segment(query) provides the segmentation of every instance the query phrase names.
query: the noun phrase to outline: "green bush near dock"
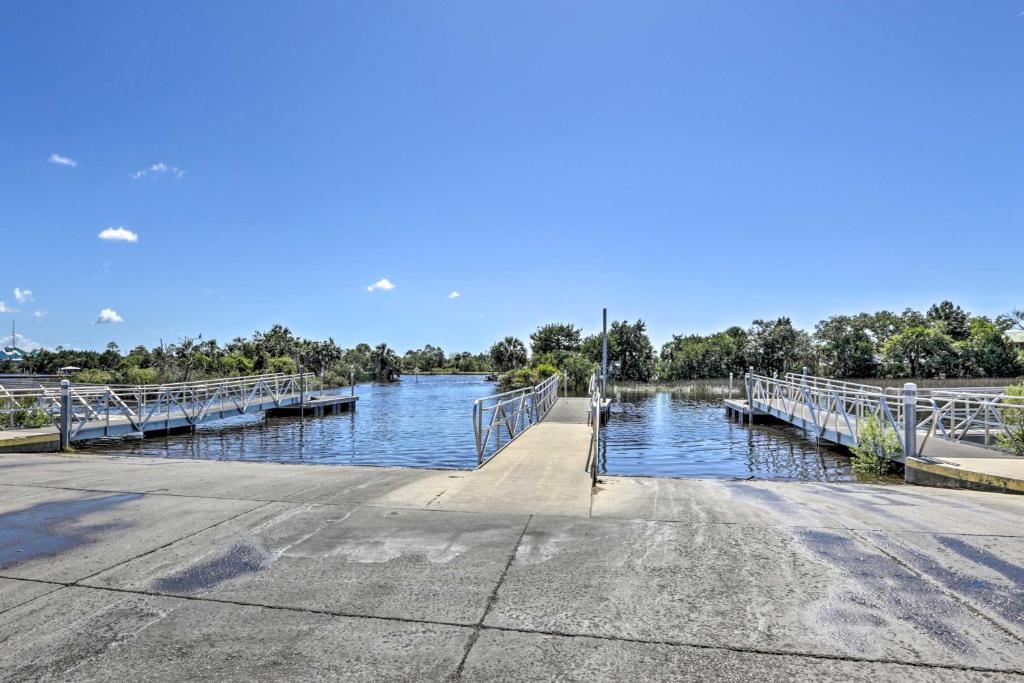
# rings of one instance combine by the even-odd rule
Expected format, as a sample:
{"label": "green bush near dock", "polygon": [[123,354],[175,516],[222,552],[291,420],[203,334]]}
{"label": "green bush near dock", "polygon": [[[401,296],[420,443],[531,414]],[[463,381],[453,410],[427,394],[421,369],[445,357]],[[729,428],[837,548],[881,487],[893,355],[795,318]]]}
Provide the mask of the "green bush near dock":
{"label": "green bush near dock", "polygon": [[1019,456],[1024,456],[1024,385],[1007,387],[1008,398],[1005,403],[1018,407],[1009,407],[1000,409],[1000,416],[1009,434],[997,434],[997,441],[1000,446]]}
{"label": "green bush near dock", "polygon": [[872,415],[861,421],[858,426],[858,444],[850,449],[854,456],[852,464],[852,468],[857,474],[871,476],[883,476],[892,472],[896,467],[896,458],[903,450],[902,444],[898,436],[895,432]]}

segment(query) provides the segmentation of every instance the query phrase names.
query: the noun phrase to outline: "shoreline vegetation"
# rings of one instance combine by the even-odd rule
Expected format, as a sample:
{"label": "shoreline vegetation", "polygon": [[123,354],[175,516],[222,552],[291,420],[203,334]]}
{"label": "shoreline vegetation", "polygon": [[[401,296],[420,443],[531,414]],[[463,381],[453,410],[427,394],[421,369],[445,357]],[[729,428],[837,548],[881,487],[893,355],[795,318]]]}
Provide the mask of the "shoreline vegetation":
{"label": "shoreline vegetation", "polygon": [[[898,314],[888,311],[833,316],[816,324],[813,333],[796,328],[788,317],[755,321],[747,328],[733,326],[719,333],[675,335],[658,349],[651,343],[644,321],[612,321],[608,331],[609,384],[620,391],[651,391],[670,390],[721,394],[723,378],[735,374],[734,392],[742,392],[742,376],[749,366],[764,375],[800,372],[806,366],[812,375],[895,386],[913,376],[921,387],[934,380],[952,383],[946,386],[975,386],[992,381],[1007,386],[1024,373],[1024,350],[1006,334],[1012,330],[1024,331],[1024,309],[994,318],[972,315],[951,301],[941,301],[923,313],[909,308]],[[503,391],[534,385],[557,371],[566,376],[570,393],[584,392],[602,357],[602,337],[567,323],[542,324],[529,337],[529,346],[512,335],[495,342],[486,352],[446,353],[442,348],[428,344],[400,355],[385,343],[342,348],[331,339],[321,341],[299,338],[281,324],[222,345],[215,340],[187,337],[149,349],[140,344],[124,354],[113,341],[102,352],[61,348],[34,350],[22,363],[0,362],[0,371],[51,374],[69,366],[78,368],[72,381],[96,384],[151,384],[266,373],[314,372],[325,386],[347,386],[351,380],[395,382],[403,375],[462,374],[496,375]]]}

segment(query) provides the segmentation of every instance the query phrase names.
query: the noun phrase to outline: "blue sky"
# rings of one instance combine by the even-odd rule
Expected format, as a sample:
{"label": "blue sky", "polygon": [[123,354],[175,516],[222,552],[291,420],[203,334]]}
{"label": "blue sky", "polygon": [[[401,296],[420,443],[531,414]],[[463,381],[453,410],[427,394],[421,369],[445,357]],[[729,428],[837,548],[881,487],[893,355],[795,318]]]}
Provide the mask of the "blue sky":
{"label": "blue sky", "polygon": [[[226,340],[281,321],[300,334],[342,343],[387,341],[400,350],[433,342],[450,351],[483,349],[505,333],[524,336],[544,321],[571,321],[593,331],[605,305],[613,318],[645,319],[657,343],[676,333],[707,331],[786,314],[805,327],[832,313],[919,307],[950,297],[975,312],[994,315],[1024,304],[1019,276],[1024,234],[1024,1],[950,2],[674,2],[12,3],[0,28],[0,302],[0,332],[14,319],[27,338],[49,346],[150,345],[189,334]],[[367,289],[385,278],[394,288]]]}

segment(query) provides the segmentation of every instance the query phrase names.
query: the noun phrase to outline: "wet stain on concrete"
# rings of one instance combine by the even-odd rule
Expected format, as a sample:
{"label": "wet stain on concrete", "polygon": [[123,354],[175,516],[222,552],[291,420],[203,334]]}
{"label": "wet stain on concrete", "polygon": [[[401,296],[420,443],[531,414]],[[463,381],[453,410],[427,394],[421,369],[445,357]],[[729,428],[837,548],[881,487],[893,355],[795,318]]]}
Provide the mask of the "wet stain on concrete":
{"label": "wet stain on concrete", "polygon": [[79,524],[82,517],[140,498],[143,494],[132,493],[107,495],[89,498],[39,503],[24,509],[0,513],[0,569],[7,569],[40,557],[50,557],[94,541],[100,533],[123,526],[121,522],[87,525]]}
{"label": "wet stain on concrete", "polygon": [[938,542],[964,558],[995,571],[1010,580],[1010,585],[993,581],[953,568],[917,549],[909,547],[880,532],[869,534],[871,540],[913,568],[937,582],[948,590],[968,598],[978,606],[988,609],[1009,622],[1020,625],[1024,623],[1024,569],[997,557],[992,553],[971,545],[958,538],[949,536],[934,536]]}
{"label": "wet stain on concrete", "polygon": [[217,556],[197,563],[177,572],[154,581],[153,587],[156,591],[171,593],[191,593],[212,588],[224,582],[244,575],[257,573],[269,567],[270,559],[267,553],[254,545],[246,542],[237,542],[225,552]]}
{"label": "wet stain on concrete", "polygon": [[962,557],[992,570],[1002,575],[1019,586],[1024,586],[1024,568],[998,557],[988,550],[974,546],[957,537],[937,535],[936,540],[947,548],[955,552]]}
{"label": "wet stain on concrete", "polygon": [[[976,646],[963,636],[963,622],[974,619],[963,607],[927,586],[919,578],[891,559],[843,534],[823,530],[795,529],[791,531],[813,557],[841,571],[843,576],[838,579],[847,586],[834,596],[840,604],[833,604],[828,611],[849,610],[845,615],[848,624],[869,625],[876,630],[883,624],[899,622],[912,628],[945,648],[962,655],[976,653]],[[831,622],[831,626],[842,629],[843,623]],[[840,638],[861,634],[840,634]]]}

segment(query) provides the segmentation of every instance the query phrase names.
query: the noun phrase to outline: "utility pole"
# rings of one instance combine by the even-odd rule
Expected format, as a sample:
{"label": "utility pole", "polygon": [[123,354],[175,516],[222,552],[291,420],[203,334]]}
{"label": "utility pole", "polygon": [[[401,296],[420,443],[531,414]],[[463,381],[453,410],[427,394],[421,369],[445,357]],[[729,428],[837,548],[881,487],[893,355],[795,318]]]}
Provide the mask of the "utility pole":
{"label": "utility pole", "polygon": [[601,391],[603,397],[607,394],[608,360],[608,344],[607,321],[607,308],[603,308],[603,330],[602,353],[602,384]]}

